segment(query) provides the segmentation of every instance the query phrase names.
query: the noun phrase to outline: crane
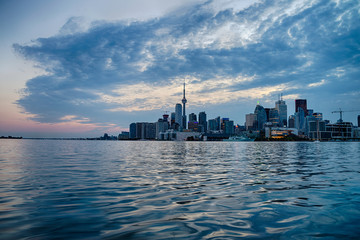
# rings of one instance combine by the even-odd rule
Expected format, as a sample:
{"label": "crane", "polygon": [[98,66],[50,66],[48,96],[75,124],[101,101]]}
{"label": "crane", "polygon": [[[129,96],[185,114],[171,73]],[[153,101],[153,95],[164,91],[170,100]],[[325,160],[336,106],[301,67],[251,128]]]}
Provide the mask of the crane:
{"label": "crane", "polygon": [[340,118],[338,122],[341,123],[343,122],[342,117],[342,113],[345,112],[355,112],[360,111],[360,110],[351,110],[347,111],[341,110],[341,108],[338,109],[340,110],[330,112],[333,113],[340,113]]}

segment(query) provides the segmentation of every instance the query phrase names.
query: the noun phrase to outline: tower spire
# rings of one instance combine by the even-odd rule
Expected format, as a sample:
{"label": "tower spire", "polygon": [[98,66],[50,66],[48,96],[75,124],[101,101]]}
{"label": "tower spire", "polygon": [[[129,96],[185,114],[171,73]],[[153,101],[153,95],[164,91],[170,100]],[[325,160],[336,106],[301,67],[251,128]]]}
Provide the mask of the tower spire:
{"label": "tower spire", "polygon": [[182,102],[183,104],[183,117],[182,115],[183,124],[182,124],[184,129],[186,129],[186,113],[185,109],[187,101],[185,95],[185,79],[184,81],[183,96]]}
{"label": "tower spire", "polygon": [[186,101],[185,94],[185,82],[184,80],[183,93],[183,101],[185,99]]}

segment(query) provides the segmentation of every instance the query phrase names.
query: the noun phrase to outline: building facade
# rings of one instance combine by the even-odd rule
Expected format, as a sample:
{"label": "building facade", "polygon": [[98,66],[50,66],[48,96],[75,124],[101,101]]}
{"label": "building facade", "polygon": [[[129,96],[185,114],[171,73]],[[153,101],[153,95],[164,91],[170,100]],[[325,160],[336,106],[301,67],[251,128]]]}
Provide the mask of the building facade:
{"label": "building facade", "polygon": [[278,112],[279,116],[279,126],[282,127],[286,127],[287,125],[287,107],[286,102],[281,99],[277,101],[276,100],[275,107]]}
{"label": "building facade", "polygon": [[177,126],[182,126],[182,105],[179,103],[175,105],[175,124],[179,125]]}
{"label": "building facade", "polygon": [[245,126],[247,131],[253,130],[257,130],[257,115],[252,113],[248,114],[246,114],[246,121]]}
{"label": "building facade", "polygon": [[256,125],[257,130],[263,130],[264,128],[264,126],[267,121],[267,115],[265,110],[264,107],[259,104],[258,103],[254,111],[254,114],[257,115],[257,127]]}
{"label": "building facade", "polygon": [[207,132],[207,116],[205,112],[200,112],[199,115],[199,131],[202,132]]}
{"label": "building facade", "polygon": [[269,114],[269,118],[268,121],[272,123],[273,126],[280,126],[279,113],[277,109],[275,108],[270,108]]}
{"label": "building facade", "polygon": [[296,99],[295,102],[295,112],[299,112],[299,108],[301,108],[304,112],[305,116],[309,115],[308,114],[307,107],[307,100],[305,99]]}

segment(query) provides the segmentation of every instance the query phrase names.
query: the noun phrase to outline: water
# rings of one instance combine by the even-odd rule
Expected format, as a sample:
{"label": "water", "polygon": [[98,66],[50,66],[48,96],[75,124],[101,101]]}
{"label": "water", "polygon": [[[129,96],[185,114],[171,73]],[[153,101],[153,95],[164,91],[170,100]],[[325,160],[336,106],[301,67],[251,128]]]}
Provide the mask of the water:
{"label": "water", "polygon": [[240,239],[360,239],[360,143],[240,142],[144,142],[98,141],[14,140],[0,140],[0,239]]}

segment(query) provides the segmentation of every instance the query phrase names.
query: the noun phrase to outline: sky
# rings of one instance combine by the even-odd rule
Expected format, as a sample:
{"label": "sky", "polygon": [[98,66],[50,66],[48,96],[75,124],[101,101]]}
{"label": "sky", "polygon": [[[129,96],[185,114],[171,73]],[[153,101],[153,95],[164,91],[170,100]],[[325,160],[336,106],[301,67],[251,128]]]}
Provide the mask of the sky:
{"label": "sky", "polygon": [[0,1],[0,135],[31,137],[95,137],[107,133],[116,135],[127,129],[132,122],[154,122],[166,112],[174,112],[175,104],[181,102],[183,81],[186,82],[187,113],[205,111],[209,120],[218,116],[228,117],[243,126],[246,114],[253,113],[257,102],[266,107],[274,107],[281,93],[288,106],[288,115],[294,114],[294,99],[307,99],[308,108],[323,113],[324,118],[334,122],[339,118],[339,114],[332,111],[344,110],[343,119],[357,124],[357,117],[360,113],[360,1],[282,0],[277,1],[257,0],[172,0],[107,0],[103,1],[89,0],[70,1],[24,0]]}

